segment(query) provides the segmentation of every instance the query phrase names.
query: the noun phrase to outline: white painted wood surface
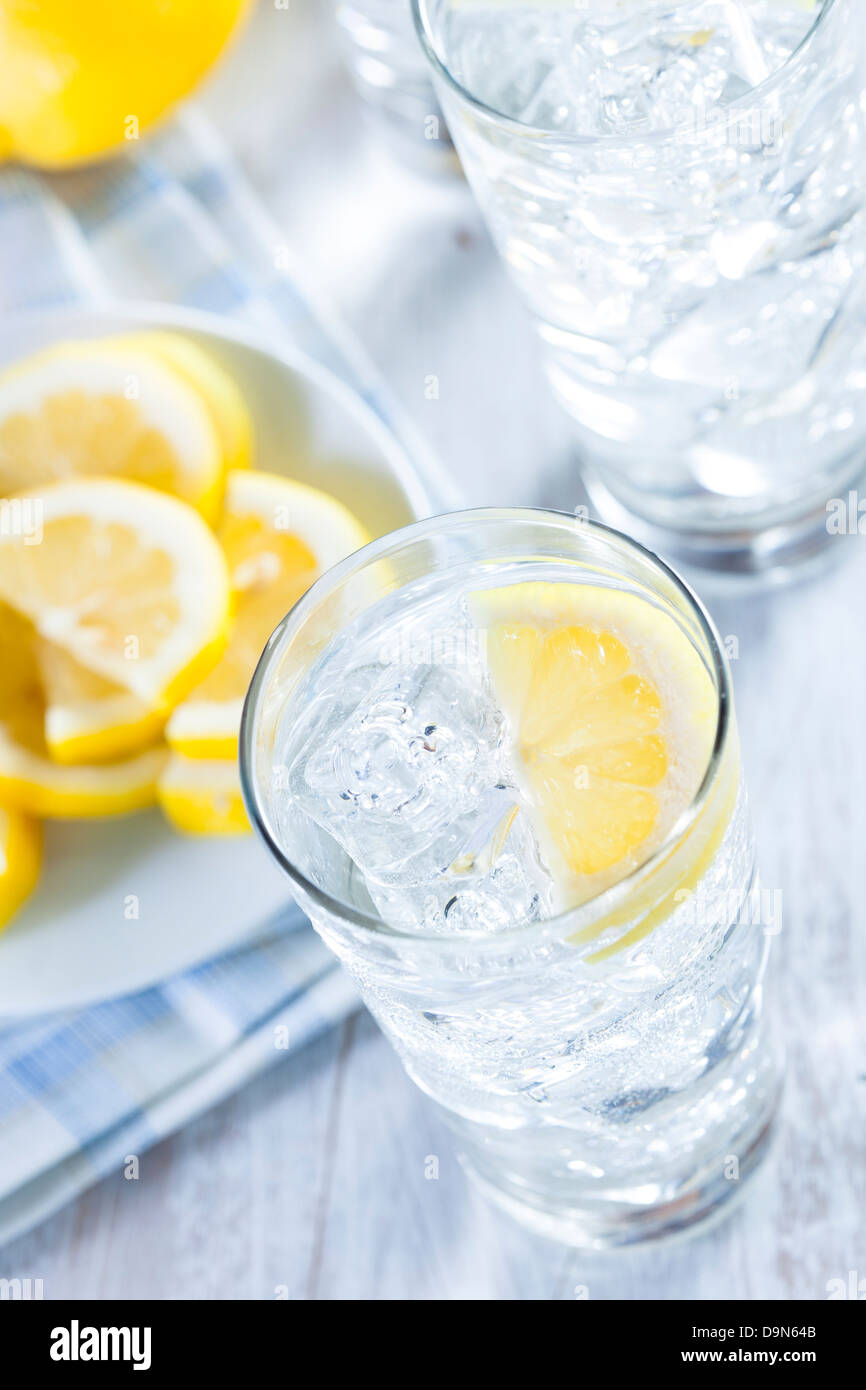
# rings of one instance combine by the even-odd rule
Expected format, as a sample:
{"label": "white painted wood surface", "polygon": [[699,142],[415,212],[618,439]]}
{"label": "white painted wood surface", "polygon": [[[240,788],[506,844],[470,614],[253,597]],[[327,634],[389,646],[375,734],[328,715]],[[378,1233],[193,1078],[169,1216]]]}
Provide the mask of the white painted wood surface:
{"label": "white painted wood surface", "polygon": [[[0,1275],[43,1277],[46,1297],[414,1299],[563,1299],[722,1298],[823,1299],[830,1279],[866,1278],[866,898],[866,536],[838,538],[839,566],[821,579],[774,596],[710,603],[722,632],[740,642],[734,671],[765,884],[784,892],[784,927],[776,948],[772,1002],[787,1036],[791,1063],[783,1119],[773,1157],[729,1221],[687,1243],[591,1259],[530,1236],[487,1207],[463,1179],[442,1126],[366,1015],[359,1017],[143,1157],[140,1182],[111,1178],[0,1254]],[[545,393],[532,332],[493,254],[468,191],[459,184],[428,183],[391,164],[369,139],[335,56],[325,0],[295,0],[286,12],[263,0],[252,28],[208,96],[207,105],[231,139],[286,234],[342,309],[473,502],[539,502],[569,507],[579,496],[567,430]],[[425,1157],[439,1155],[440,1180],[424,1180]],[[439,376],[439,400],[424,398],[427,375]]]}

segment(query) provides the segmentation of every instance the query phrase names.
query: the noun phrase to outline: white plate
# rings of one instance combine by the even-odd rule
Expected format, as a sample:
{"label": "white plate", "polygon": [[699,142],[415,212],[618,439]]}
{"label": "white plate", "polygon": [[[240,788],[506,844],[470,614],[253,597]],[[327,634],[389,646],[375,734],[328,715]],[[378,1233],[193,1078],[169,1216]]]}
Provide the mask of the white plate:
{"label": "white plate", "polygon": [[[289,902],[286,881],[255,839],[193,840],[174,835],[155,811],[112,821],[57,823],[47,826],[45,865],[39,890],[0,937],[0,1018],[18,1018],[75,1007],[143,989],[252,935]],[[0,326],[0,366],[59,339],[165,327],[198,341],[226,366],[241,388],[254,416],[257,466],[307,481],[342,498],[375,535],[433,512],[434,502],[402,448],[358,396],[300,353],[270,349],[253,330],[212,315],[159,305],[7,316]]]}

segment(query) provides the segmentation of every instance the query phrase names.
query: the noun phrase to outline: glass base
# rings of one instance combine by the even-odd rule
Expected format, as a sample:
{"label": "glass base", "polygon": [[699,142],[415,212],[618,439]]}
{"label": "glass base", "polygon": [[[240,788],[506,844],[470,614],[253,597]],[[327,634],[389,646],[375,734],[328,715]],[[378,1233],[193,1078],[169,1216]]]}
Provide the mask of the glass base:
{"label": "glass base", "polygon": [[553,1203],[534,1193],[523,1198],[516,1195],[514,1189],[501,1186],[494,1171],[482,1171],[471,1156],[458,1150],[458,1159],[472,1181],[493,1204],[536,1234],[572,1247],[596,1252],[685,1237],[731,1214],[772,1146],[781,1091],[780,1087],[759,1127],[748,1145],[738,1150],[738,1177],[729,1179],[716,1164],[713,1170],[696,1174],[693,1181],[682,1185],[672,1198],[651,1204],[640,1200],[639,1190],[629,1202],[627,1192],[590,1207]]}
{"label": "glass base", "polygon": [[[619,499],[592,468],[584,468],[583,477],[589,499],[602,521],[634,538],[660,556],[706,592],[721,592],[771,588],[807,579],[843,560],[851,548],[844,543],[851,538],[830,533],[826,503],[764,529],[725,530],[695,527],[683,529],[652,522]],[[866,472],[860,472],[840,492],[845,497],[850,490],[864,495]]]}

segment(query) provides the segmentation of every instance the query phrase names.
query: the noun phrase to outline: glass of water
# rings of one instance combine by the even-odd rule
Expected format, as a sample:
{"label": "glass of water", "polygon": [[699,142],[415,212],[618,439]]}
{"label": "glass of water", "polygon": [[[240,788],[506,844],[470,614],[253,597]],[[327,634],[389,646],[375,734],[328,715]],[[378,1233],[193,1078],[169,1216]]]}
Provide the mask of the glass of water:
{"label": "glass of water", "polygon": [[347,66],[360,97],[397,154],[422,168],[445,173],[459,172],[459,163],[434,91],[427,63],[414,30],[409,0],[335,0],[335,14]]}
{"label": "glass of water", "polygon": [[681,1230],[715,1212],[738,1192],[765,1152],[779,1093],[779,1067],[760,1002],[768,945],[779,924],[757,889],[754,848],[741,772],[728,668],[708,615],[674,573],[644,549],[608,528],[551,511],[484,510],[431,519],[376,541],[320,578],[273,634],[247,696],[241,742],[242,780],[251,816],[320,934],[357,981],[364,999],[415,1080],[442,1110],[466,1169],[495,1201],[537,1231],[576,1245],[601,1249]]}
{"label": "glass of water", "polygon": [[536,317],[554,392],[573,420],[589,489],[603,516],[685,564],[736,574],[775,574],[822,552],[827,543],[827,502],[857,486],[866,462],[866,7],[861,0],[413,0],[416,20],[457,149],[506,263]]}

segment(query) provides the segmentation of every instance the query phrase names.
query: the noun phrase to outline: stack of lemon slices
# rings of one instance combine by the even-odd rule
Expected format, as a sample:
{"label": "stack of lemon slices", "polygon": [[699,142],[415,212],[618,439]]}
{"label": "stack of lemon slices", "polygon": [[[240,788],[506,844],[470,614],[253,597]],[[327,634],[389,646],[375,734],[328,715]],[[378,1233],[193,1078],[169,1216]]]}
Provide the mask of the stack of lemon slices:
{"label": "stack of lemon slices", "polygon": [[173,825],[191,834],[230,833],[247,830],[237,775],[237,740],[242,700],[258,657],[272,629],[319,572],[368,541],[362,526],[337,500],[301,483],[252,469],[253,431],[240,391],[221,366],[190,340],[159,332],[58,345],[20,363],[0,376],[0,837],[0,926],[9,918],[35,885],[39,870],[41,818],[98,817],[128,812],[159,802]]}

